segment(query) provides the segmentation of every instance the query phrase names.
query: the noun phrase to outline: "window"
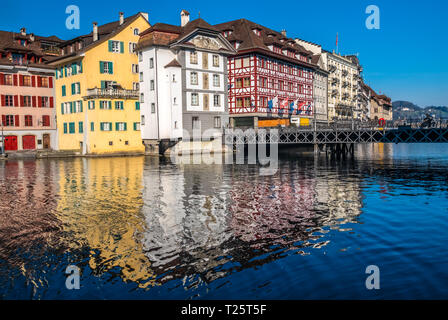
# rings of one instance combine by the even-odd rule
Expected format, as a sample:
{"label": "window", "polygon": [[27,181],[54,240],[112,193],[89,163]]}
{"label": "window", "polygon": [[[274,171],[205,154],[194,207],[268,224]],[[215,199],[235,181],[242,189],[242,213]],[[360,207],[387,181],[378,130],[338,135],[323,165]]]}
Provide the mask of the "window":
{"label": "window", "polygon": [[134,122],[133,125],[134,131],[140,131],[140,123],[138,122]]}
{"label": "window", "polygon": [[150,90],[153,91],[154,89],[154,80],[150,80]]}
{"label": "window", "polygon": [[137,82],[133,82],[133,90],[138,91],[139,89],[139,83]]}
{"label": "window", "polygon": [[43,115],[42,118],[42,126],[50,126],[50,116],[48,115]]}
{"label": "window", "polygon": [[221,117],[217,116],[219,117],[214,117],[214,128],[221,128]]}
{"label": "window", "polygon": [[220,76],[216,74],[214,74],[213,77],[213,84],[215,87],[219,87],[220,85]]}
{"label": "window", "polygon": [[136,53],[136,45],[138,44],[131,42],[129,42],[129,52],[132,53]]}
{"label": "window", "polygon": [[215,67],[219,67],[219,56],[217,55],[213,55],[213,66]]}
{"label": "window", "polygon": [[22,106],[25,107],[31,107],[32,103],[32,100],[31,96],[23,96],[22,99]]}
{"label": "window", "polygon": [[109,101],[101,100],[100,103],[100,109],[111,109],[111,101]]}
{"label": "window", "polygon": [[174,73],[172,76],[172,82],[176,82],[176,78]]}
{"label": "window", "polygon": [[78,122],[79,132],[79,133],[83,133],[83,122]]}
{"label": "window", "polygon": [[70,122],[69,125],[69,132],[70,134],[74,134],[75,132],[75,124],[74,122]]}
{"label": "window", "polygon": [[242,79],[243,78],[240,78],[236,79],[236,88],[242,88],[242,82],[243,84]]}
{"label": "window", "polygon": [[78,82],[76,83],[72,83],[71,87],[72,95],[76,94],[80,94],[80,83]]}
{"label": "window", "polygon": [[138,65],[139,64],[132,64],[132,73],[138,73],[139,72]]}
{"label": "window", "polygon": [[198,73],[196,72],[191,72],[190,75],[190,81],[191,85],[197,85],[198,83]]}
{"label": "window", "polygon": [[143,115],[141,115],[141,125],[145,125],[145,116]]}
{"label": "window", "polygon": [[90,131],[92,131],[93,133],[94,129],[94,122],[91,122],[90,125]]}
{"label": "window", "polygon": [[244,100],[244,107],[250,107],[251,103],[251,98],[249,97],[245,97]]}
{"label": "window", "polygon": [[88,101],[88,109],[91,110],[95,109],[95,101],[91,100],[93,101]]}
{"label": "window", "polygon": [[199,100],[198,93],[192,93],[191,96],[191,105],[196,106],[200,105],[199,104]]}
{"label": "window", "polygon": [[143,57],[141,52],[138,53],[139,58],[139,62],[143,61]]}
{"label": "window", "polygon": [[49,82],[48,77],[41,77],[41,87],[49,87]]}
{"label": "window", "polygon": [[115,101],[115,109],[118,110],[123,110],[124,103],[122,102],[124,101]]}
{"label": "window", "polygon": [[175,96],[173,99],[173,104],[176,105],[177,103],[177,99]]}
{"label": "window", "polygon": [[27,75],[23,76],[23,86],[31,86],[31,76]]}
{"label": "window", "polygon": [[105,74],[113,74],[113,64],[112,62],[100,61],[100,73]]}
{"label": "window", "polygon": [[25,126],[29,127],[33,126],[33,122],[32,117],[31,115],[25,115]]}
{"label": "window", "polygon": [[198,57],[197,52],[190,52],[190,63],[193,64],[198,64]]}
{"label": "window", "polygon": [[201,124],[199,118],[200,117],[195,116],[193,117],[192,118],[192,128],[195,129],[199,129],[201,128]]}
{"label": "window", "polygon": [[108,122],[102,122],[101,121],[100,126],[101,131],[111,131],[112,129],[112,123]]}
{"label": "window", "polygon": [[142,92],[140,95],[140,102],[143,103],[144,101],[144,95]]}
{"label": "window", "polygon": [[119,53],[121,52],[121,48],[120,48],[121,43],[120,41],[116,41],[110,40],[109,43],[109,50],[110,52]]}
{"label": "window", "polygon": [[154,114],[155,112],[155,103],[151,103],[151,113]]}
{"label": "window", "polygon": [[63,126],[63,131],[65,135],[68,131],[67,128],[67,123],[64,123]]}
{"label": "window", "polygon": [[139,29],[137,28],[136,27],[133,31],[134,35],[139,35]]}
{"label": "window", "polygon": [[155,59],[151,58],[149,60],[149,67],[150,69],[154,68],[154,60]]}
{"label": "window", "polygon": [[244,77],[244,87],[249,87],[250,85],[250,77],[246,77],[245,79]]}
{"label": "window", "polygon": [[135,110],[140,110],[140,102],[136,101],[135,104]]}
{"label": "window", "polygon": [[62,92],[62,96],[66,96],[66,86],[64,85],[63,84],[61,88]]}
{"label": "window", "polygon": [[140,74],[139,81],[142,82],[143,80],[143,72],[140,72]]}
{"label": "window", "polygon": [[4,100],[5,98],[5,104],[3,105],[8,106],[13,106],[14,104],[14,100],[13,95],[5,95],[4,98],[5,96]]}
{"label": "window", "polygon": [[118,131],[126,131],[127,129],[127,123],[125,122],[116,122],[115,125],[115,130]]}
{"label": "window", "polygon": [[46,108],[50,107],[50,98],[48,97],[41,97],[41,105],[42,107],[46,107]]}
{"label": "window", "polygon": [[221,103],[220,105],[220,95],[214,95],[214,107],[220,107]]}
{"label": "window", "polygon": [[242,98],[237,98],[236,101],[236,106],[238,107],[242,107],[243,106],[243,102]]}
{"label": "window", "polygon": [[6,74],[5,77],[5,85],[13,85],[13,75],[9,74]]}

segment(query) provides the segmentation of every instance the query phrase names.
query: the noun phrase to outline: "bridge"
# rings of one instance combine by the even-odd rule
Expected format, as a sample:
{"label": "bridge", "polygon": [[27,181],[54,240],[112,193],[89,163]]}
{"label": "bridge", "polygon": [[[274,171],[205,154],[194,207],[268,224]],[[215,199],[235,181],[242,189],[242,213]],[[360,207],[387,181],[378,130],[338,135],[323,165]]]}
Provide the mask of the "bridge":
{"label": "bridge", "polygon": [[225,143],[234,147],[238,145],[255,144],[263,143],[268,144],[274,143],[288,145],[300,144],[313,145],[315,153],[326,152],[341,154],[354,153],[354,144],[369,143],[448,143],[448,127],[447,123],[440,123],[430,128],[421,128],[419,123],[413,123],[405,125],[397,125],[383,128],[370,126],[364,126],[352,123],[350,128],[348,124],[333,124],[325,126],[319,126],[304,128],[283,127],[273,128],[264,128],[244,130],[240,129],[225,129]]}

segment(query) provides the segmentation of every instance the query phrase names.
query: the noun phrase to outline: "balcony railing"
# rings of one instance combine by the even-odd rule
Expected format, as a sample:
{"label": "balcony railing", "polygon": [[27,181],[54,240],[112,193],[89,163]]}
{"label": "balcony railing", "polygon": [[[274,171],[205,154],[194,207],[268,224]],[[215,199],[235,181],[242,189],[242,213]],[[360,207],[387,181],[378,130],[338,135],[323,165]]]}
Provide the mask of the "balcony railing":
{"label": "balcony railing", "polygon": [[85,97],[83,97],[87,99],[104,98],[128,99],[138,99],[139,97],[139,91],[137,90],[118,89],[112,88],[95,88],[91,89],[87,89],[87,92]]}

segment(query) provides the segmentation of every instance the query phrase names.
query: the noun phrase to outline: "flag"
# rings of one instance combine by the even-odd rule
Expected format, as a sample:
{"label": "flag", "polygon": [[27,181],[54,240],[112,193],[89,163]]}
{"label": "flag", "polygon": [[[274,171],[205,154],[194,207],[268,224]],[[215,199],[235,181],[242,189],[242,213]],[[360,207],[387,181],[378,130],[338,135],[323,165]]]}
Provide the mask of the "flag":
{"label": "flag", "polygon": [[289,108],[289,113],[292,115],[293,114],[296,103],[295,101],[294,101],[290,103]]}
{"label": "flag", "polygon": [[285,113],[285,109],[287,109],[288,105],[288,101],[289,100],[285,99],[281,102],[278,113],[281,114]]}
{"label": "flag", "polygon": [[272,99],[268,101],[268,107],[269,111],[273,111],[271,110],[275,107],[277,107],[278,102],[278,98],[277,96]]}
{"label": "flag", "polygon": [[302,105],[303,107],[306,103],[307,102],[302,102],[298,105],[297,110],[297,114],[301,114],[302,110]]}
{"label": "flag", "polygon": [[336,39],[336,48],[338,45],[338,34],[337,32]]}
{"label": "flag", "polygon": [[312,106],[311,101],[306,108],[306,113],[310,115],[312,114]]}

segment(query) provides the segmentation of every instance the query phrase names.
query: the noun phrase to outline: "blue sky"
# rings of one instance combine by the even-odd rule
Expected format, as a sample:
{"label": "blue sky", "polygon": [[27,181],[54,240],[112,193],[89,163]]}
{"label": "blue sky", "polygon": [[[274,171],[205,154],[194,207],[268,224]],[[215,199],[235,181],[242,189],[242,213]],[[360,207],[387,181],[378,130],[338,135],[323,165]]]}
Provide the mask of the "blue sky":
{"label": "blue sky", "polygon": [[[92,22],[97,21],[100,25],[118,19],[118,11],[124,11],[126,17],[139,11],[149,13],[150,23],[162,22],[174,24],[180,24],[180,9],[189,10],[192,19],[198,18],[198,13],[209,23],[214,24],[241,18],[245,18],[261,24],[278,31],[285,28],[289,37],[297,37],[320,44],[327,50],[335,49],[336,32],[339,32],[339,51],[343,54],[358,54],[364,69],[364,80],[377,91],[388,95],[394,100],[408,100],[421,106],[434,105],[448,105],[448,40],[446,18],[448,14],[448,1],[438,0],[417,1],[391,0],[305,1],[237,1],[233,0],[219,1],[161,1],[72,0],[68,1],[6,1],[2,3],[0,14],[0,30],[17,31],[23,26],[30,32],[40,35],[56,35],[63,39],[69,39],[91,31]],[[80,8],[80,30],[69,30],[65,28],[65,8],[72,3]],[[380,30],[369,30],[365,27],[366,7],[373,4],[380,8]]]}

